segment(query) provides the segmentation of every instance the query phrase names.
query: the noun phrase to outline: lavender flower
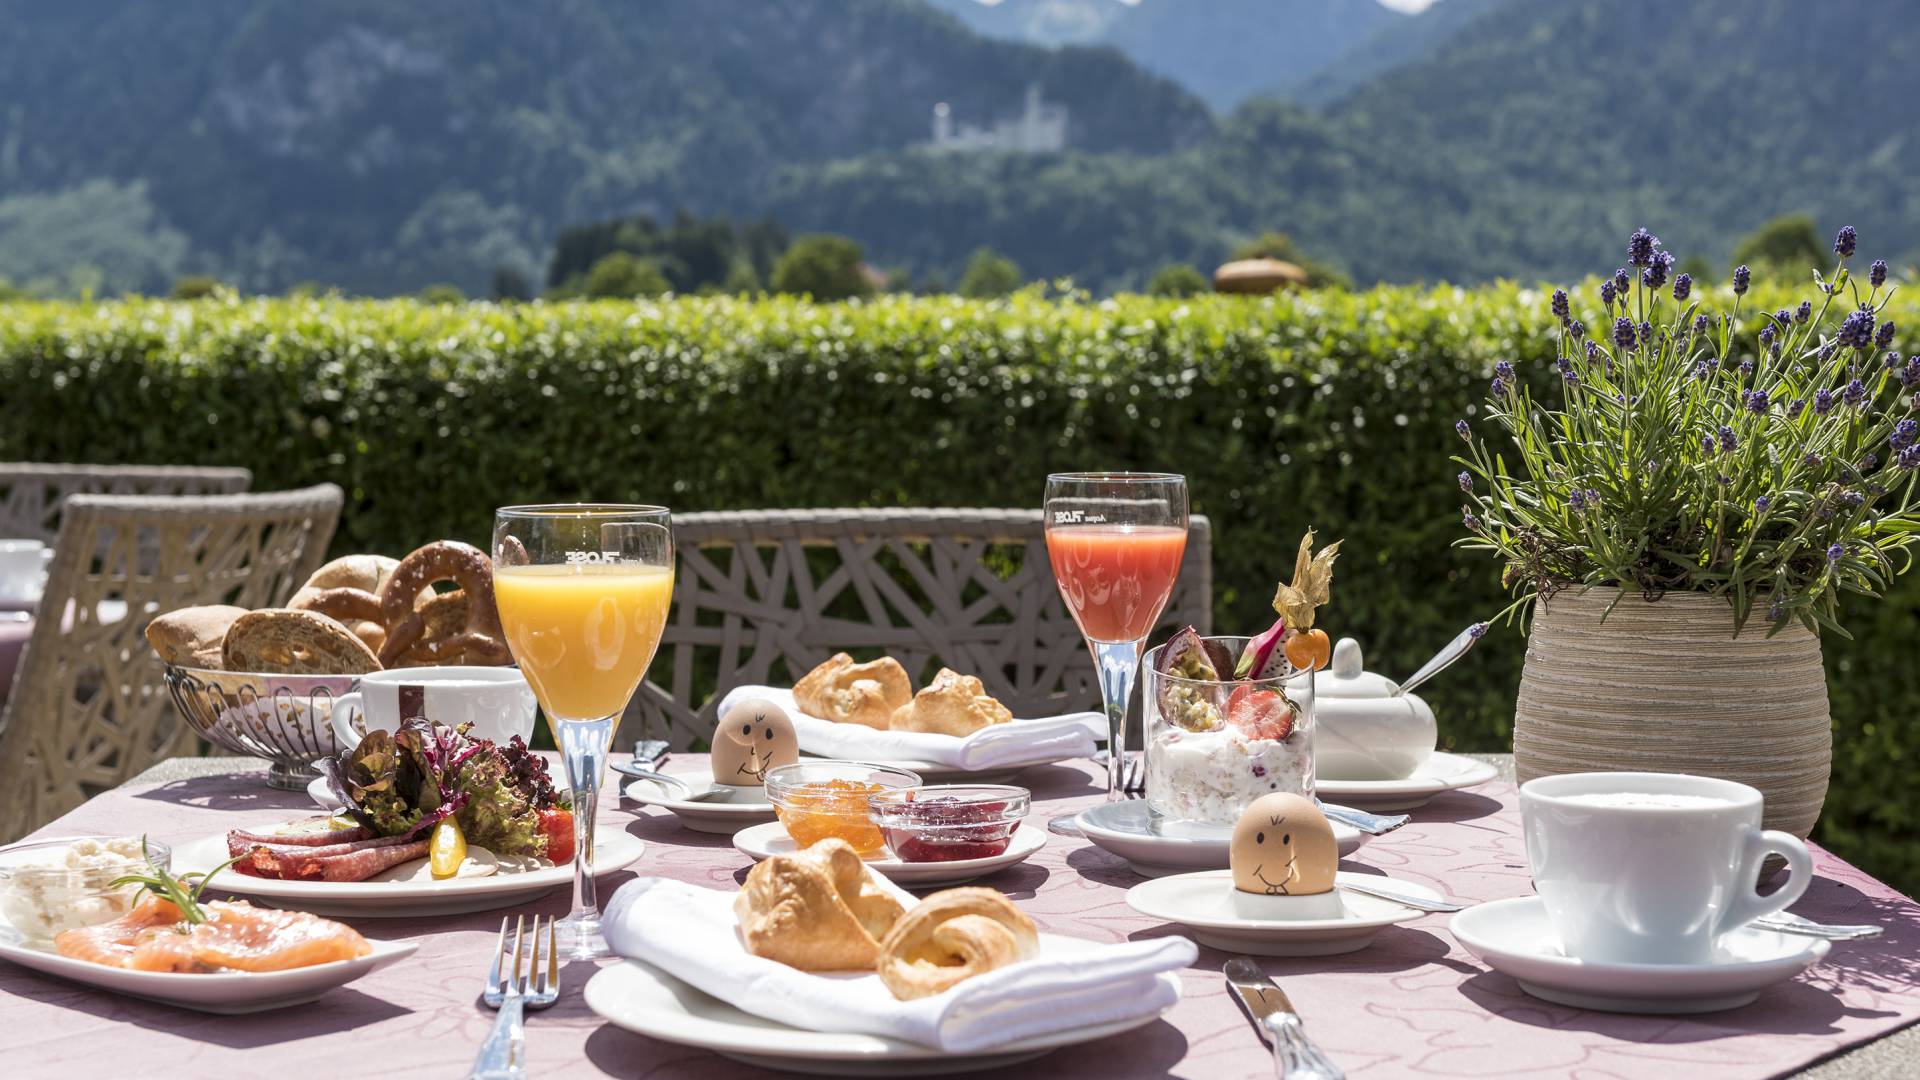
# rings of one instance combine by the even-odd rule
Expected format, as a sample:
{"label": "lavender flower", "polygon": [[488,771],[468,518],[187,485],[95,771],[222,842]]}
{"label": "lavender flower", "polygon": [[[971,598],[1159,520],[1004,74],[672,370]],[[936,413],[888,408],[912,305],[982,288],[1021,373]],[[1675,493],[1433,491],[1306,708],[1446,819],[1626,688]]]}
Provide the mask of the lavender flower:
{"label": "lavender flower", "polygon": [[1822,345],[1818,353],[1818,359],[1823,364],[1832,359],[1839,347],[1839,342],[1836,340],[1829,340]]}
{"label": "lavender flower", "polygon": [[1837,563],[1845,556],[1845,548],[1843,544],[1839,543],[1835,543],[1827,549],[1827,557],[1830,563]]}
{"label": "lavender flower", "polygon": [[1803,466],[1809,469],[1817,469],[1822,463],[1822,459],[1820,455],[1813,453],[1808,453],[1803,457],[1802,462]]}
{"label": "lavender flower", "polygon": [[1859,464],[1859,471],[1863,474],[1871,471],[1878,466],[1879,460],[1876,454],[1870,453],[1866,453],[1862,458]]}
{"label": "lavender flower", "polygon": [[1495,373],[1497,378],[1506,380],[1510,382],[1515,378],[1515,367],[1511,362],[1502,360],[1496,364]]}
{"label": "lavender flower", "polygon": [[1464,440],[1470,439],[1471,435],[1470,426],[1466,420],[1462,419],[1456,422],[1455,429],[1460,438]]}
{"label": "lavender flower", "polygon": [[1786,417],[1790,420],[1795,419],[1804,411],[1807,403],[1805,399],[1795,399],[1787,405],[1785,412]]}
{"label": "lavender flower", "polygon": [[1659,240],[1643,227],[1636,230],[1630,237],[1627,250],[1630,264],[1643,267],[1651,265],[1655,256],[1655,250],[1660,244]]}
{"label": "lavender flower", "polygon": [[1655,338],[1654,329],[1650,322],[1646,321],[1642,321],[1639,325],[1638,330],[1639,338],[1642,344],[1649,347],[1653,345]]}
{"label": "lavender flower", "polygon": [[1920,421],[1911,418],[1901,420],[1895,427],[1889,438],[1890,446],[1895,450],[1901,450],[1920,442]]}
{"label": "lavender flower", "polygon": [[1497,398],[1505,396],[1508,392],[1509,386],[1506,380],[1496,377],[1490,382],[1490,395]]}
{"label": "lavender flower", "polygon": [[1558,318],[1564,321],[1570,317],[1570,308],[1568,296],[1564,289],[1555,289],[1552,295],[1551,304],[1552,313]]}
{"label": "lavender flower", "polygon": [[1846,403],[1851,406],[1858,406],[1867,398],[1868,392],[1863,382],[1856,377],[1849,382],[1843,392]]}
{"label": "lavender flower", "polygon": [[1732,452],[1737,449],[1738,441],[1734,431],[1730,426],[1722,425],[1718,431],[1719,446],[1722,452]]}
{"label": "lavender flower", "polygon": [[1624,316],[1616,319],[1613,330],[1613,338],[1617,346],[1622,349],[1631,349],[1635,343],[1636,335],[1636,329],[1631,319]]}
{"label": "lavender flower", "polygon": [[1601,283],[1599,291],[1604,308],[1610,309],[1615,299],[1616,291],[1613,280],[1609,279]]}
{"label": "lavender flower", "polygon": [[1702,450],[1704,454],[1711,454],[1714,449],[1714,440],[1712,435],[1703,435],[1701,440]]}
{"label": "lavender flower", "polygon": [[1470,530],[1479,530],[1479,520],[1476,515],[1472,512],[1471,508],[1462,507],[1462,516],[1463,524]]}
{"label": "lavender flower", "polygon": [[1586,332],[1586,328],[1580,320],[1572,319],[1567,322],[1566,327],[1567,331],[1576,339],[1583,338]]}
{"label": "lavender flower", "polygon": [[1786,609],[1782,600],[1776,597],[1772,601],[1769,610],[1769,616],[1770,620],[1777,623],[1783,621],[1787,615]]}
{"label": "lavender flower", "polygon": [[1776,325],[1778,326],[1781,333],[1785,332],[1786,328],[1792,317],[1792,313],[1787,309],[1783,308],[1774,313],[1772,317]]}
{"label": "lavender flower", "polygon": [[1692,279],[1689,274],[1681,273],[1674,280],[1672,296],[1677,302],[1686,302],[1690,296],[1692,284]]}
{"label": "lavender flower", "polygon": [[1871,265],[1869,275],[1871,287],[1878,288],[1885,283],[1888,273],[1888,265],[1884,259],[1876,259]]}
{"label": "lavender flower", "polygon": [[1857,249],[1857,230],[1851,225],[1840,228],[1836,236],[1833,247],[1834,252],[1844,259],[1852,257]]}
{"label": "lavender flower", "polygon": [[1487,631],[1488,627],[1485,622],[1478,622],[1469,627],[1469,636],[1473,639],[1477,640],[1483,637]]}
{"label": "lavender flower", "polygon": [[1824,417],[1830,413],[1834,405],[1833,394],[1829,389],[1821,388],[1816,393],[1814,397],[1814,410],[1817,416]]}
{"label": "lavender flower", "polygon": [[1743,295],[1748,291],[1751,275],[1751,270],[1747,265],[1743,264],[1736,267],[1732,273],[1732,285],[1735,295]]}
{"label": "lavender flower", "polygon": [[1912,445],[1899,450],[1896,460],[1896,466],[1901,469],[1911,471],[1920,467],[1920,445]]}
{"label": "lavender flower", "polygon": [[1761,346],[1766,347],[1771,346],[1775,339],[1776,334],[1774,326],[1771,323],[1762,327],[1759,332],[1758,339]]}
{"label": "lavender flower", "polygon": [[1743,359],[1737,368],[1743,376],[1752,374],[1754,370],[1754,362],[1750,359]]}
{"label": "lavender flower", "polygon": [[1767,512],[1770,506],[1770,497],[1763,495],[1756,498],[1754,502],[1754,509],[1756,516]]}
{"label": "lavender flower", "polygon": [[1599,363],[1604,361],[1610,370],[1611,366],[1611,357],[1607,354],[1593,341],[1587,341],[1586,346],[1586,357],[1590,363]]}
{"label": "lavender flower", "polygon": [[1571,509],[1576,512],[1582,512],[1587,508],[1587,504],[1585,492],[1579,489],[1574,489],[1571,493],[1569,499],[1569,504]]}
{"label": "lavender flower", "polygon": [[1464,470],[1457,475],[1457,480],[1461,490],[1468,492],[1472,492],[1472,480],[1470,474]]}
{"label": "lavender flower", "polygon": [[1707,314],[1703,312],[1696,315],[1692,327],[1694,334],[1704,336],[1709,332],[1712,326],[1712,318]]}
{"label": "lavender flower", "polygon": [[1557,366],[1564,380],[1570,384],[1577,384],[1579,380],[1578,374],[1573,367],[1571,362],[1567,357],[1562,357],[1557,360]]}
{"label": "lavender flower", "polygon": [[1865,503],[1865,496],[1858,491],[1848,490],[1841,494],[1840,501],[1848,507],[1856,510]]}
{"label": "lavender flower", "polygon": [[1795,323],[1804,324],[1811,320],[1812,312],[1812,306],[1810,301],[1803,300],[1795,311],[1794,316]]}
{"label": "lavender flower", "polygon": [[1616,269],[1613,280],[1615,287],[1616,294],[1624,299],[1630,288],[1631,282],[1629,272],[1625,267]]}
{"label": "lavender flower", "polygon": [[1913,356],[1908,359],[1906,364],[1899,374],[1899,378],[1903,388],[1910,389],[1920,383],[1920,356]]}
{"label": "lavender flower", "polygon": [[1697,381],[1706,382],[1717,368],[1710,359],[1703,357],[1696,362],[1692,374]]}
{"label": "lavender flower", "polygon": [[1845,317],[1835,339],[1842,345],[1865,351],[1873,340],[1875,317],[1870,307],[1863,305]]}
{"label": "lavender flower", "polygon": [[1746,397],[1746,406],[1749,411],[1759,415],[1767,412],[1770,406],[1770,400],[1767,391],[1753,390]]}
{"label": "lavender flower", "polygon": [[1875,336],[1875,346],[1884,350],[1891,345],[1896,332],[1896,324],[1892,321],[1887,321],[1880,324]]}
{"label": "lavender flower", "polygon": [[1666,284],[1674,259],[1669,252],[1654,252],[1651,261],[1642,271],[1641,280],[1643,286],[1649,290],[1658,290]]}
{"label": "lavender flower", "polygon": [[1885,356],[1883,362],[1885,367],[1890,371],[1896,371],[1902,366],[1903,360],[1902,355],[1897,351],[1889,351]]}

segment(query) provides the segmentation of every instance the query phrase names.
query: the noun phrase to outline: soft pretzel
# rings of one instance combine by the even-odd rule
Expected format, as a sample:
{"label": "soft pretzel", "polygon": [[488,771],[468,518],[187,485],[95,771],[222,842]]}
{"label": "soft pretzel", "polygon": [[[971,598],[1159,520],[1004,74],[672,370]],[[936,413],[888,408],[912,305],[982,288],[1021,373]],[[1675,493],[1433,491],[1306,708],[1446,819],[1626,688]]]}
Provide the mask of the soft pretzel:
{"label": "soft pretzel", "polygon": [[904,668],[894,659],[887,657],[856,665],[847,653],[837,653],[798,681],[792,689],[796,704],[805,714],[835,722],[854,723],[882,730],[887,729],[892,713],[912,699],[911,682]]}
{"label": "soft pretzel", "polygon": [[377,670],[382,666],[370,648],[340,622],[316,612],[287,609],[265,609],[248,612],[234,619],[225,636],[222,649],[225,669],[232,671],[290,674],[358,675]]}
{"label": "soft pretzel", "polygon": [[871,970],[880,952],[879,940],[900,917],[903,909],[898,900],[877,885],[852,847],[839,838],[826,838],[801,851],[772,856],[751,868],[734,905],[740,935],[749,953],[808,971]]}
{"label": "soft pretzel", "polygon": [[443,640],[440,650],[498,657],[484,662],[505,663],[508,657],[495,603],[491,560],[479,549],[459,541],[443,540],[420,547],[404,558],[382,586],[379,594],[387,635],[379,656],[383,664],[392,665],[421,641],[427,625],[424,616],[414,608],[414,599],[420,591],[442,580],[453,580],[467,596],[468,612],[463,630]]}
{"label": "soft pretzel", "polygon": [[299,591],[288,605],[291,609],[313,611],[339,621],[377,653],[383,647],[387,634],[378,597],[374,593],[355,587],[346,586],[316,589],[310,586]]}
{"label": "soft pretzel", "polygon": [[497,665],[509,662],[510,656],[503,643],[495,639],[479,641],[464,634],[470,608],[464,590],[436,594],[417,610],[424,625],[418,641],[390,666],[407,667],[462,664]]}
{"label": "soft pretzel", "polygon": [[967,979],[1037,955],[1038,933],[1033,920],[996,890],[978,887],[948,889],[927,897],[896,922],[881,942],[876,972],[896,999],[909,1000],[936,995]]}
{"label": "soft pretzel", "polygon": [[891,715],[889,727],[894,730],[935,733],[964,737],[986,727],[1011,721],[1011,712],[1005,705],[987,694],[981,679],[942,668],[931,683]]}

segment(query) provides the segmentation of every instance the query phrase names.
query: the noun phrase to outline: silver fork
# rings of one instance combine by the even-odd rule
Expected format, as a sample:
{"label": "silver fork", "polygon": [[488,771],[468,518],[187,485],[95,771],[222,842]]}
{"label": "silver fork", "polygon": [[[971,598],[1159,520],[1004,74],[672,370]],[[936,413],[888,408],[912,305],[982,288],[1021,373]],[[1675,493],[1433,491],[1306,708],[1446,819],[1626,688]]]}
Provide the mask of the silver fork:
{"label": "silver fork", "polygon": [[1124,765],[1121,787],[1122,794],[1128,799],[1143,798],[1145,791],[1145,779],[1144,754],[1131,757]]}
{"label": "silver fork", "polygon": [[[543,1009],[557,1002],[560,990],[553,917],[546,920],[546,967],[542,968],[541,917],[536,914],[530,941],[530,960],[523,975],[523,960],[529,960],[524,915],[515,918],[512,952],[507,954],[507,919],[503,916],[499,939],[494,950],[481,999],[499,1012],[469,1074],[470,1080],[524,1080],[528,1076],[525,1065],[523,1011]],[[503,961],[510,961],[511,971],[503,970]]]}

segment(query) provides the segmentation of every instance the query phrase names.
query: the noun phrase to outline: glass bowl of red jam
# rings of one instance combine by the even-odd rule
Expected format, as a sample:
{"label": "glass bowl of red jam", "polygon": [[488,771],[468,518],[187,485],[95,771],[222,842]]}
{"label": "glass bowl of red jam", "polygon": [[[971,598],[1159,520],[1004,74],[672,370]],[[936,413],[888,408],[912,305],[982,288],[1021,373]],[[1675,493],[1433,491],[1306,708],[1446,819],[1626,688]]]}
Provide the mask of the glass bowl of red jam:
{"label": "glass bowl of red jam", "polygon": [[884,837],[887,849],[900,861],[919,863],[956,861],[989,858],[1003,854],[1009,846],[1013,832],[1030,809],[1031,797],[1027,789],[1010,785],[952,784],[919,786],[879,792],[867,798],[869,816]]}
{"label": "glass bowl of red jam", "polygon": [[921,777],[908,770],[864,762],[820,759],[803,761],[774,768],[765,774],[764,787],[768,800],[775,806],[776,814],[795,844],[802,849],[830,836],[844,840],[863,858],[873,858],[885,853],[882,832],[869,816],[867,799],[897,789],[911,789],[921,784]]}

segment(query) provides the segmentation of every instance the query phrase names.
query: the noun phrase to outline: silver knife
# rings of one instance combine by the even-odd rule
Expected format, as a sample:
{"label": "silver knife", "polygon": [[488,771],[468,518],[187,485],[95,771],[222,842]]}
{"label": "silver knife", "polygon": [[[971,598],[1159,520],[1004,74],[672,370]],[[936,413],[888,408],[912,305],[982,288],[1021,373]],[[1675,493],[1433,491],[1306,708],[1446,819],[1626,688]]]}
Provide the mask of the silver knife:
{"label": "silver knife", "polygon": [[1276,1073],[1280,1080],[1344,1080],[1344,1074],[1306,1036],[1303,1023],[1284,993],[1250,958],[1236,957],[1225,964],[1223,971],[1229,984],[1259,1031],[1264,1031],[1273,1051]]}

